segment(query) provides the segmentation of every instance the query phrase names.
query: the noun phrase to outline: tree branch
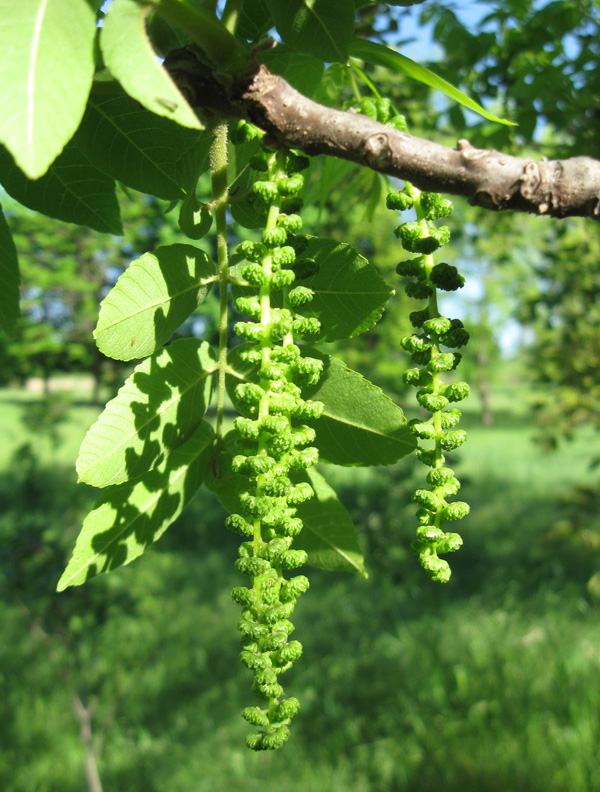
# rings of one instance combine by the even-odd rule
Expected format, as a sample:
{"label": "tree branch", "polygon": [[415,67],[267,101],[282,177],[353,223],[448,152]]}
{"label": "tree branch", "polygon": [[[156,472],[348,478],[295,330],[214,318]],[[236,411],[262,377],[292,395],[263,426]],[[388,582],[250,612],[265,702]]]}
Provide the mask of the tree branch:
{"label": "tree branch", "polygon": [[466,140],[460,140],[454,149],[395,130],[358,113],[340,111],[318,104],[299,93],[282,78],[269,72],[264,66],[257,67],[252,74],[233,81],[216,73],[197,61],[193,53],[185,48],[169,54],[164,63],[192,105],[209,114],[250,120],[269,134],[279,145],[300,150],[310,155],[327,155],[351,161],[381,173],[409,181],[422,190],[463,196],[473,205],[494,210],[511,210],[555,217],[580,216],[600,220],[600,162],[585,156],[563,160],[545,161],[516,157],[491,150],[477,149]]}

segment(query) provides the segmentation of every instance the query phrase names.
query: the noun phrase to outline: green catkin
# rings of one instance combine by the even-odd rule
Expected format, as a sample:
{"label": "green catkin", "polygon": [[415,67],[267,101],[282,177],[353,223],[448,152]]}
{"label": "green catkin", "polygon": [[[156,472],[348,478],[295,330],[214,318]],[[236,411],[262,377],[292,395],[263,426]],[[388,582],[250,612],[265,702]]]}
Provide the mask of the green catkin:
{"label": "green catkin", "polygon": [[[254,750],[276,750],[290,738],[289,724],[300,708],[297,698],[286,698],[278,677],[290,668],[302,653],[302,644],[289,638],[295,626],[289,621],[298,597],[308,589],[308,579],[293,572],[307,561],[306,552],[291,548],[292,540],[302,530],[302,522],[296,515],[296,507],[314,495],[308,482],[292,483],[290,471],[306,470],[318,461],[318,450],[310,445],[316,436],[313,429],[303,424],[303,419],[318,417],[324,408],[321,403],[302,400],[302,386],[318,382],[323,362],[303,356],[294,339],[320,330],[318,320],[302,316],[297,310],[312,300],[312,292],[305,287],[293,285],[298,276],[295,266],[303,243],[296,234],[301,228],[298,194],[304,185],[301,172],[309,162],[305,158],[287,151],[271,152],[264,150],[250,161],[258,177],[252,188],[254,200],[261,204],[267,218],[260,242],[242,242],[238,249],[248,262],[241,274],[255,288],[255,295],[237,298],[236,307],[254,321],[236,323],[236,333],[248,343],[241,356],[258,366],[258,383],[239,384],[235,393],[245,414],[234,421],[241,438],[241,452],[233,460],[233,469],[248,479],[247,489],[240,494],[240,513],[229,516],[226,525],[233,531],[247,538],[240,547],[236,568],[251,579],[249,587],[235,587],[231,596],[243,608],[239,627],[242,637],[241,661],[254,673],[253,690],[264,705],[245,708],[241,717],[260,730],[247,736],[247,746]],[[237,131],[240,139],[252,138],[252,132],[242,128]],[[275,307],[271,298],[276,291],[283,294]]]}
{"label": "green catkin", "polygon": [[[420,406],[432,415],[426,420],[415,419],[408,424],[419,443],[417,454],[421,462],[430,469],[426,480],[431,489],[418,489],[412,498],[420,506],[417,515],[420,524],[412,548],[430,579],[439,582],[448,582],[451,573],[449,564],[438,555],[459,549],[463,539],[456,533],[446,533],[442,529],[443,522],[460,520],[470,512],[468,504],[461,501],[447,502],[447,498],[456,494],[461,486],[452,470],[445,465],[445,454],[459,448],[467,438],[466,432],[454,428],[460,419],[461,412],[449,404],[465,399],[470,392],[466,382],[444,383],[442,374],[455,369],[460,361],[460,353],[449,351],[465,345],[469,337],[460,320],[441,316],[438,309],[437,289],[451,291],[463,287],[464,279],[454,267],[446,263],[434,263],[432,254],[449,240],[450,232],[447,226],[435,227],[432,222],[450,214],[453,207],[449,200],[437,194],[421,192],[408,182],[402,191],[388,195],[387,205],[390,209],[404,211],[414,207],[418,220],[402,223],[395,232],[404,249],[418,257],[398,263],[398,275],[410,278],[404,288],[409,297],[427,301],[427,307],[409,315],[416,332],[401,340],[401,345],[410,355],[417,367],[409,369],[404,374],[404,382],[417,388],[417,400]],[[433,443],[433,448],[423,448],[423,441]]]}

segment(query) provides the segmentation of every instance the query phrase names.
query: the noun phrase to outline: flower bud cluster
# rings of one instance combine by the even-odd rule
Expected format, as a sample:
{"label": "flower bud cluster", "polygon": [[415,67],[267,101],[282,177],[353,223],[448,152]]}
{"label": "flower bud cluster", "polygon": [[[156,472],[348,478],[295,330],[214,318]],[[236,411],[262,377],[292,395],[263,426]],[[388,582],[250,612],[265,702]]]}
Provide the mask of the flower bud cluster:
{"label": "flower bud cluster", "polygon": [[443,374],[454,370],[460,362],[461,353],[453,351],[467,344],[469,336],[461,321],[441,316],[438,310],[437,290],[455,290],[464,286],[464,280],[455,267],[445,263],[435,264],[431,254],[450,239],[449,227],[434,227],[431,222],[451,214],[452,203],[439,195],[421,192],[408,183],[402,191],[388,195],[387,208],[404,210],[415,207],[418,220],[401,224],[395,232],[405,250],[418,256],[398,263],[397,273],[408,279],[404,289],[409,297],[427,301],[426,308],[410,313],[410,320],[416,331],[400,341],[416,366],[405,371],[404,382],[417,388],[417,400],[420,406],[432,415],[425,420],[415,419],[408,424],[419,443],[417,454],[421,462],[431,469],[427,476],[428,489],[418,489],[412,498],[420,506],[417,515],[420,524],[412,547],[429,577],[434,581],[447,582],[451,574],[449,564],[438,555],[458,549],[463,542],[458,533],[447,533],[441,528],[444,522],[459,520],[469,513],[469,505],[461,501],[448,502],[447,498],[457,494],[461,485],[451,469],[445,466],[445,454],[458,448],[468,439],[465,431],[455,428],[462,414],[453,404],[467,398],[470,386],[464,382],[443,383]]}
{"label": "flower bud cluster", "polygon": [[255,196],[264,204],[267,219],[261,242],[243,242],[238,249],[247,262],[241,274],[254,288],[254,295],[237,298],[236,307],[253,320],[236,323],[236,333],[247,342],[241,357],[258,368],[257,381],[238,385],[235,392],[243,414],[234,421],[240,436],[239,453],[233,460],[233,470],[247,478],[248,485],[240,495],[240,511],[227,519],[227,527],[246,538],[240,547],[236,568],[251,579],[249,586],[236,587],[231,594],[243,610],[239,627],[242,637],[241,661],[254,673],[253,690],[264,704],[245,708],[241,715],[260,730],[247,737],[247,745],[254,750],[278,749],[288,740],[290,722],[300,707],[297,698],[285,698],[279,678],[302,654],[301,642],[290,639],[294,626],[290,620],[298,597],[309,588],[308,578],[293,572],[307,561],[306,552],[292,548],[293,539],[302,529],[302,521],[296,514],[297,506],[314,495],[308,482],[293,483],[289,472],[309,469],[318,461],[314,430],[302,421],[321,416],[323,404],[302,399],[302,385],[317,383],[322,369],[322,361],[303,356],[293,339],[319,331],[318,320],[298,314],[298,309],[313,299],[311,290],[294,284],[298,250],[302,248],[301,237],[296,236],[302,225],[299,215],[286,211],[287,198],[296,198],[302,186],[301,170],[305,167],[305,159],[289,152],[262,152],[250,164],[259,175],[252,188]]}

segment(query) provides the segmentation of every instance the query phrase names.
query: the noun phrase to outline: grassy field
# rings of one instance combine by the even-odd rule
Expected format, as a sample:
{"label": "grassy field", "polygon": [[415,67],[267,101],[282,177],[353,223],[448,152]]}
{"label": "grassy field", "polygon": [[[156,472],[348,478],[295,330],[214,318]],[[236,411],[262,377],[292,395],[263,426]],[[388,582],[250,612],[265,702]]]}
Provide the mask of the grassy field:
{"label": "grassy field", "polygon": [[[406,461],[389,470],[324,470],[355,518],[365,550],[369,579],[310,571],[311,587],[295,613],[296,635],[304,644],[304,655],[285,681],[289,693],[302,699],[290,746],[275,755],[253,755],[242,746],[247,729],[238,712],[251,701],[249,673],[239,666],[236,626],[239,614],[228,593],[240,581],[233,568],[236,540],[222,529],[223,513],[208,493],[201,494],[159,543],[138,562],[65,595],[53,594],[53,585],[94,491],[74,483],[73,460],[84,432],[99,410],[76,395],[56,444],[42,440],[39,461],[24,468],[11,454],[25,442],[39,442],[39,435],[25,433],[19,418],[36,399],[10,391],[0,392],[0,429],[3,433],[1,499],[7,597],[3,606],[4,641],[0,653],[0,677],[8,682],[0,708],[0,787],[8,792],[79,792],[85,785],[79,727],[70,705],[64,663],[85,701],[96,700],[93,727],[101,740],[99,766],[105,789],[156,792],[202,792],[206,790],[362,792],[596,792],[600,787],[600,605],[585,586],[600,562],[592,547],[555,539],[554,525],[566,514],[561,499],[575,484],[593,483],[598,476],[587,465],[600,449],[599,437],[587,431],[552,455],[531,441],[535,431],[527,409],[528,392],[513,385],[493,392],[495,424],[482,428],[474,400],[465,413],[470,440],[453,463],[473,512],[460,526],[465,546],[450,559],[454,575],[447,587],[428,584],[408,547],[416,525],[410,497],[424,470]],[[10,582],[8,560],[18,567],[20,580]],[[33,628],[34,621],[45,626],[50,645]]]}

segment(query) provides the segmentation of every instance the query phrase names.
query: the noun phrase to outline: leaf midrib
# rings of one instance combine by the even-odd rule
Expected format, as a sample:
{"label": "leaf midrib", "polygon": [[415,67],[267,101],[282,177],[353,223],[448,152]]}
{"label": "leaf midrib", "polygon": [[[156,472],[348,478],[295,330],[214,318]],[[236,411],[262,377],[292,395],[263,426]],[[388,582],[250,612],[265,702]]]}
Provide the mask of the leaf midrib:
{"label": "leaf midrib", "polygon": [[[103,325],[102,329],[96,331],[94,335],[103,333],[126,321],[147,311],[165,304],[181,297],[195,290],[199,290],[201,287],[216,282],[215,276],[212,276],[205,280],[201,280],[172,296],[167,296],[166,298],[153,302],[148,303],[144,306],[113,322]],[[126,289],[116,287],[115,292],[126,294]],[[107,302],[105,307],[115,308],[114,302]]]}

